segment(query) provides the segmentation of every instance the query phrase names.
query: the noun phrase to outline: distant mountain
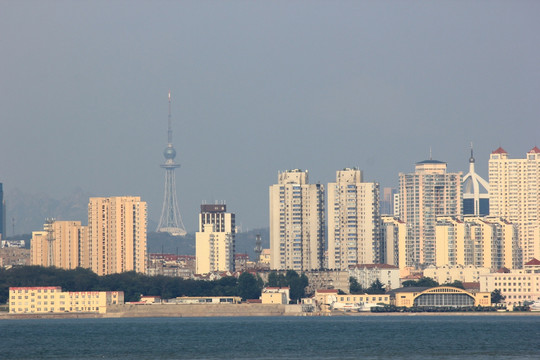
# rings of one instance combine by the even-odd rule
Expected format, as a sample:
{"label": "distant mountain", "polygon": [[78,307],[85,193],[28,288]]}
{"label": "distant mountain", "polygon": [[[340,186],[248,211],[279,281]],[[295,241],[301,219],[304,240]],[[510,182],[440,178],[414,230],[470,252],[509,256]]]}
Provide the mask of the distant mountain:
{"label": "distant mountain", "polygon": [[54,218],[58,220],[69,220],[80,221],[85,225],[87,222],[88,202],[89,198],[94,195],[84,192],[81,188],[76,189],[69,195],[59,200],[44,194],[30,194],[24,193],[15,187],[5,193],[6,205],[6,222],[7,232],[9,236],[13,236],[12,217],[15,220],[15,234],[26,234],[43,229],[43,224],[47,218]]}

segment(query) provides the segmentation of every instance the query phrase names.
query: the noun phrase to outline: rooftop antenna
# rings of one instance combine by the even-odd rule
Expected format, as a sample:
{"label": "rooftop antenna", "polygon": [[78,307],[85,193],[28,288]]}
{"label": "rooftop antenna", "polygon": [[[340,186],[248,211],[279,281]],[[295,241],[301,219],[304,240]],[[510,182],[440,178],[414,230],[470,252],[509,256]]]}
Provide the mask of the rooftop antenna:
{"label": "rooftop antenna", "polygon": [[262,245],[261,235],[257,233],[256,238],[256,245],[254,249],[254,250],[256,257],[256,262],[258,263],[260,260],[261,254],[263,250]]}
{"label": "rooftop antenna", "polygon": [[53,228],[53,224],[56,220],[53,218],[48,218],[46,219],[45,230],[47,231],[48,253],[48,266],[54,266],[54,242],[55,240]]}

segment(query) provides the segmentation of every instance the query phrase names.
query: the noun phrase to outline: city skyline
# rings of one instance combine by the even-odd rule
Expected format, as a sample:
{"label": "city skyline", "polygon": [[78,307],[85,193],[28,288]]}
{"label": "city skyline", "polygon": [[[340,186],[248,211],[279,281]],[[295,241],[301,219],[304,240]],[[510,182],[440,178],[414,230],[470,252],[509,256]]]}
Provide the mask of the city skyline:
{"label": "city skyline", "polygon": [[160,7],[139,1],[127,8],[120,3],[4,4],[0,19],[0,40],[6,52],[0,61],[0,105],[4,111],[0,121],[0,176],[10,222],[9,192],[16,188],[31,194],[46,193],[57,199],[78,187],[97,196],[138,195],[148,203],[149,219],[158,222],[163,198],[162,150],[165,112],[163,99],[169,88],[174,95],[175,139],[182,168],[176,177],[180,208],[187,230],[193,234],[196,228],[199,203],[225,200],[238,216],[237,224],[246,228],[268,227],[267,187],[275,183],[275,173],[289,169],[309,169],[311,182],[331,183],[338,168],[357,167],[363,171],[366,181],[377,181],[382,187],[398,187],[398,172],[407,172],[415,163],[429,158],[430,147],[434,158],[448,163],[450,172],[467,171],[470,141],[474,143],[477,174],[487,179],[489,154],[501,145],[515,159],[540,143],[540,107],[534,96],[540,89],[539,54],[540,27],[534,15],[540,10],[539,3],[508,4],[503,2],[482,3],[466,4],[440,3],[430,4],[318,3],[317,7],[301,1],[296,3],[216,4],[188,2]]}

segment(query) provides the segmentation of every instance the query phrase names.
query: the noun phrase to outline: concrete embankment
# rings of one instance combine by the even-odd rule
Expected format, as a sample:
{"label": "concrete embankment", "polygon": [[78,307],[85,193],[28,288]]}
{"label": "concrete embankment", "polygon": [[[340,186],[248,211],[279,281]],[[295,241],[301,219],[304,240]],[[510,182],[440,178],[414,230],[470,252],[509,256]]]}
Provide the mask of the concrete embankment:
{"label": "concrete embankment", "polygon": [[301,305],[256,304],[153,304],[143,305],[126,304],[108,306],[107,313],[102,316],[111,318],[118,317],[206,317],[249,316],[294,316],[302,314]]}

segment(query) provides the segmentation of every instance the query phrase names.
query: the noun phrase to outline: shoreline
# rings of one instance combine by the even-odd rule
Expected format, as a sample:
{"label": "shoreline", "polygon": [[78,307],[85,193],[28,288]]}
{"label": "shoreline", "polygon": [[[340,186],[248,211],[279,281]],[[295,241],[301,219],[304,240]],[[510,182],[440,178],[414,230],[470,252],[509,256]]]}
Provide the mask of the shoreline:
{"label": "shoreline", "polygon": [[116,318],[174,318],[187,317],[191,318],[216,317],[326,317],[401,316],[409,317],[420,316],[540,316],[540,312],[514,312],[510,311],[500,312],[393,312],[382,313],[362,312],[343,312],[339,311],[306,313],[301,311],[301,305],[272,305],[250,304],[226,305],[184,305],[119,305],[111,307],[106,313],[61,313],[33,314],[18,314],[0,313],[0,320],[37,319],[81,319]]}

